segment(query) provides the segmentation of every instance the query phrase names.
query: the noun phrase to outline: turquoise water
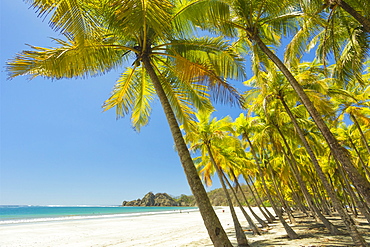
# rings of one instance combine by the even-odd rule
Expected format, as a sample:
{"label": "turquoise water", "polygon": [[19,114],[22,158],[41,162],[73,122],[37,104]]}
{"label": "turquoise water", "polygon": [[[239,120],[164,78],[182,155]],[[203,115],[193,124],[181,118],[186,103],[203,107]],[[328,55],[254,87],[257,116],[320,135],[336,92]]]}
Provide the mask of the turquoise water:
{"label": "turquoise water", "polygon": [[0,206],[0,224],[8,224],[32,222],[46,221],[67,220],[77,219],[100,218],[116,217],[135,216],[147,215],[149,214],[170,213],[182,211],[193,211],[198,209],[195,207],[131,207],[109,206],[35,206],[13,205],[8,205],[4,206]]}

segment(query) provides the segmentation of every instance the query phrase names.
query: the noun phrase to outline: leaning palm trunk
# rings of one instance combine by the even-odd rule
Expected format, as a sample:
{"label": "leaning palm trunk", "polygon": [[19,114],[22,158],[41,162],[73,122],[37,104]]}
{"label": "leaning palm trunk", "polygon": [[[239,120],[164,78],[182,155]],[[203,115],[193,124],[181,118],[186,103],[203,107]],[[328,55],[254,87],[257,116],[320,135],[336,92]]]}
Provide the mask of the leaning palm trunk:
{"label": "leaning palm trunk", "polygon": [[[247,205],[248,209],[249,209],[253,216],[262,226],[263,227],[268,227],[268,224],[259,217],[254,211],[251,207],[242,189],[242,188],[239,183],[237,178],[232,170],[231,171],[231,172],[233,176],[234,180],[236,184],[237,188],[239,188],[241,193],[244,200]],[[236,193],[235,196],[236,198]]]}
{"label": "leaning palm trunk", "polygon": [[[299,207],[300,211],[306,215],[306,217],[309,217],[310,215],[306,206],[304,204],[303,206],[303,201],[302,196],[297,193],[297,192],[293,187],[292,183],[292,179],[290,179],[287,184],[290,189],[292,192],[292,198],[294,202],[295,200],[296,205]],[[317,218],[313,215],[315,219]]]}
{"label": "leaning palm trunk", "polygon": [[[249,184],[244,175],[243,174],[245,181],[246,179],[247,184],[248,187],[251,192],[252,195],[257,204],[257,206],[262,214],[264,216],[268,223],[273,223],[273,221],[265,212],[261,207],[260,205],[264,206],[263,205],[263,203],[259,200],[254,193],[254,192]],[[265,209],[267,213],[267,211],[269,210]]]}
{"label": "leaning palm trunk", "polygon": [[295,231],[289,226],[283,217],[281,212],[278,209],[270,194],[266,183],[264,177],[262,169],[260,165],[260,161],[257,156],[253,145],[248,136],[249,135],[245,135],[245,137],[250,145],[250,149],[254,158],[255,159],[259,174],[260,177],[267,196],[275,213],[278,217],[284,228],[289,238],[294,239],[300,238],[299,237]]}
{"label": "leaning palm trunk", "polygon": [[275,213],[278,216],[279,220],[282,224],[289,238],[294,239],[300,238],[299,237],[295,231],[290,227],[283,217],[282,214],[281,210],[278,209],[275,203],[270,194],[263,175],[262,170],[259,164],[258,165],[258,169],[261,175],[260,175],[262,182],[264,188],[266,192],[266,194]]}
{"label": "leaning palm trunk", "polygon": [[177,150],[190,187],[198,206],[209,235],[212,241],[215,246],[230,247],[232,246],[210,202],[206,192],[200,179],[186,144],[184,140],[180,129],[178,123],[157,75],[152,66],[150,58],[143,56],[142,61],[151,79],[157,94],[159,98],[165,113],[175,144]]}
{"label": "leaning palm trunk", "polygon": [[222,176],[222,171],[217,166],[217,173],[219,177],[220,181],[226,196],[230,210],[234,224],[234,228],[236,232],[237,244],[238,242],[238,247],[249,247],[248,241],[241,226],[236,214],[235,209],[232,203],[231,198],[225,184],[225,182]]}
{"label": "leaning palm trunk", "polygon": [[362,176],[354,166],[351,161],[350,157],[346,149],[341,146],[328,127],[301,86],[285,65],[265,44],[260,38],[257,33],[249,38],[255,41],[260,48],[274,63],[281,71],[287,79],[297,94],[311,116],[317,126],[321,132],[329,146],[331,151],[336,159],[340,162],[354,184],[359,191],[364,197],[366,201],[370,204],[370,182],[366,178]]}
{"label": "leaning palm trunk", "polygon": [[[318,182],[323,180],[322,179],[319,175],[319,180],[311,181],[313,182],[309,183],[318,202],[318,205],[324,213],[325,214],[331,216],[332,216],[332,210],[333,210],[328,200],[327,199],[324,191],[326,191],[324,187],[322,182],[320,183]],[[313,170],[312,171],[312,167],[308,166],[308,170],[309,169],[311,174],[317,174],[317,172]],[[316,162],[318,165],[318,162],[315,155],[313,155],[315,161],[311,161],[314,162]],[[307,140],[305,139],[304,139],[305,141]],[[309,146],[308,146],[309,148],[311,147]]]}
{"label": "leaning palm trunk", "polygon": [[307,203],[312,211],[314,212],[315,216],[319,218],[330,232],[333,235],[338,235],[340,232],[331,222],[327,220],[317,207],[313,201],[312,196],[310,195],[301,175],[298,170],[298,168],[294,157],[285,137],[277,124],[274,124],[277,130],[282,138],[290,156],[290,159],[289,157],[285,150],[283,148],[283,152],[287,159],[291,170],[298,183]]}
{"label": "leaning palm trunk", "polygon": [[[256,192],[256,195],[254,192],[252,188],[248,182],[248,181],[245,176],[246,175],[243,175],[246,182],[251,192],[255,199],[257,198],[259,200],[255,200],[259,202],[258,205],[259,208],[261,212],[269,223],[273,223],[274,220],[275,222],[275,218],[265,206],[263,203],[261,198],[254,184],[250,175],[248,175],[250,183],[251,183],[253,187]],[[265,211],[264,212],[260,206],[261,204],[262,206]],[[267,213],[268,215],[268,216],[266,215]],[[266,214],[265,212],[266,210]]]}
{"label": "leaning palm trunk", "polygon": [[[261,233],[259,229],[248,214],[247,213],[243,207],[233,187],[228,180],[228,179],[222,170],[220,170],[220,171],[222,175],[224,180],[228,185],[232,193],[233,194],[236,201],[243,214],[247,220],[250,227],[251,227],[254,234],[261,235]],[[249,209],[251,209],[250,206]]]}
{"label": "leaning palm trunk", "polygon": [[342,167],[338,166],[339,169],[338,169],[342,178],[343,179],[339,179],[340,182],[343,189],[347,191],[344,196],[349,198],[346,200],[351,202],[346,204],[351,206],[349,207],[353,215],[357,218],[358,216],[357,206],[355,200],[356,197],[354,192],[346,176]]}
{"label": "leaning palm trunk", "polygon": [[226,186],[223,178],[221,169],[219,167],[214,159],[210,146],[206,145],[207,149],[212,164],[216,169],[216,171],[223,189],[225,193],[226,199],[227,199],[230,210],[234,224],[235,232],[236,230],[236,235],[238,246],[243,247],[249,247],[248,241],[246,237],[238,219],[236,215],[236,213]]}
{"label": "leaning palm trunk", "polygon": [[336,195],[334,191],[332,186],[330,185],[313,152],[296,120],[283,98],[280,99],[285,109],[293,123],[294,126],[305,148],[310,157],[312,162],[319,177],[322,182],[324,187],[332,201],[333,205],[335,209],[339,214],[342,220],[345,224],[347,229],[356,245],[361,246],[365,246],[367,245],[365,241],[361,235],[360,235],[354,222],[348,213],[344,209],[342,205]]}
{"label": "leaning palm trunk", "polygon": [[278,199],[279,199],[283,209],[285,210],[286,214],[287,214],[291,224],[296,224],[296,220],[295,219],[292,211],[290,207],[284,198],[284,197],[282,193],[282,187],[278,185],[276,180],[277,180],[271,165],[268,165],[268,168],[270,172],[271,176],[272,185],[274,186],[274,190],[276,193]]}
{"label": "leaning palm trunk", "polygon": [[370,179],[370,175],[368,170],[366,166],[367,166],[361,154],[352,138],[349,136],[347,137],[353,149],[357,155],[360,163],[363,168],[364,172],[369,176]]}
{"label": "leaning palm trunk", "polygon": [[[370,224],[370,215],[366,208],[364,204],[355,193],[346,176],[343,169],[339,168],[340,170],[341,175],[343,179],[343,183],[344,183],[347,190],[348,192],[349,190],[350,197],[354,206],[353,210],[356,210],[356,206],[367,220]],[[356,216],[357,218],[357,215]]]}

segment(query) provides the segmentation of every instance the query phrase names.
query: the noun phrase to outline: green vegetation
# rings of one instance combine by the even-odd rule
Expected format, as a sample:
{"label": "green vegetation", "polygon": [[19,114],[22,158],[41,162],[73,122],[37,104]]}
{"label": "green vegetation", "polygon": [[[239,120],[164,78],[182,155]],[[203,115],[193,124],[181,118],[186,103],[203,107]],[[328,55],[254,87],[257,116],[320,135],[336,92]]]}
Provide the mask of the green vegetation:
{"label": "green vegetation", "polygon": [[[360,214],[370,222],[370,63],[369,59],[370,29],[370,6],[367,1],[355,0],[294,1],[252,0],[171,0],[165,1],[129,0],[28,0],[41,16],[50,15],[50,26],[64,35],[64,40],[57,39],[58,47],[46,48],[31,46],[32,51],[23,51],[6,65],[10,78],[22,75],[61,78],[85,77],[102,74],[112,69],[122,68],[123,72],[116,84],[111,97],[104,104],[104,110],[115,108],[118,116],[131,115],[132,124],[138,130],[148,122],[153,98],[158,97],[166,115],[183,168],[211,239],[215,246],[232,246],[213,209],[210,201],[221,204],[219,193],[213,192],[207,195],[202,182],[210,186],[215,173],[221,182],[224,195],[231,210],[237,205],[258,205],[268,224],[276,219],[264,207],[266,198],[291,239],[299,237],[283,215],[282,207],[291,224],[295,221],[292,206],[322,222],[331,234],[339,234],[338,228],[326,217],[335,211],[339,214],[356,246],[367,246],[352,218]],[[210,98],[243,106],[239,118],[212,118],[213,107]],[[232,212],[239,246],[249,246],[236,215]],[[247,182],[253,201],[237,193],[239,180]],[[228,83],[232,79],[239,83],[240,93]],[[199,30],[211,35],[202,37],[195,33]],[[249,68],[252,74],[246,82],[245,73]],[[251,212],[258,222],[267,224]],[[183,195],[181,200],[193,200]],[[250,215],[244,214],[251,225]],[[257,226],[253,233],[259,234]]]}
{"label": "green vegetation", "polygon": [[[218,188],[207,192],[208,198],[209,196],[210,201],[213,206],[228,206],[227,198],[226,198],[224,190],[222,188]],[[174,197],[175,201],[181,204],[181,205],[192,206],[196,205],[196,202],[194,196],[190,195],[186,195],[182,194],[182,195],[178,197]],[[247,198],[249,203],[253,206],[257,206],[257,205],[246,185],[242,185],[243,191]],[[242,198],[242,193],[239,189],[237,192],[238,198]],[[232,199],[233,204],[237,203],[235,198]],[[242,202],[243,206],[246,206],[246,202]],[[231,193],[230,189],[229,191],[228,189],[229,193]]]}

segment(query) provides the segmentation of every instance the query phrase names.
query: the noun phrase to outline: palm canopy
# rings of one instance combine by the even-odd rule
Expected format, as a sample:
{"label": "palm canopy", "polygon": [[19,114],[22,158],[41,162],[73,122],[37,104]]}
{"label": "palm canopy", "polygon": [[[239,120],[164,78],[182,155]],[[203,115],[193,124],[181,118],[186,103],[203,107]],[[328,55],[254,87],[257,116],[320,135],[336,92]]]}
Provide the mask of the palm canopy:
{"label": "palm canopy", "polygon": [[[334,75],[339,78],[341,83],[348,82],[350,79],[355,78],[360,81],[366,59],[368,55],[369,47],[369,34],[362,25],[353,17],[353,13],[350,13],[336,5],[345,1],[328,1],[333,3],[330,8],[324,8],[329,5],[322,5],[322,1],[300,1],[306,8],[302,8],[304,12],[304,21],[302,22],[301,29],[295,36],[294,40],[302,40],[299,42],[292,42],[290,48],[295,46],[300,43],[301,47],[306,45],[307,49],[299,49],[308,51],[316,47],[316,58],[327,64],[332,62],[333,58],[335,62],[334,69]],[[362,11],[363,14],[367,12],[362,10],[369,9],[360,1],[346,1],[352,6],[354,11]],[[293,49],[292,56],[299,50]]]}
{"label": "palm canopy", "polygon": [[[230,0],[220,0],[218,1],[208,1],[212,3],[210,7],[217,14],[198,13],[198,15],[193,15],[191,20],[203,28],[232,37],[238,37],[234,45],[246,54],[250,55],[252,60],[252,68],[255,75],[258,75],[259,70],[264,69],[264,65],[268,62],[268,58],[255,43],[254,38],[258,36],[270,47],[278,47],[281,43],[283,37],[297,30],[297,26],[296,17],[303,15],[299,10],[298,5],[286,0],[280,1],[276,1]],[[222,7],[224,11],[219,11]]]}
{"label": "palm canopy", "polygon": [[150,103],[156,95],[150,78],[141,62],[144,56],[150,57],[152,65],[158,73],[163,87],[179,121],[185,123],[187,118],[191,118],[192,106],[199,108],[211,108],[208,98],[210,87],[213,97],[229,102],[238,103],[239,98],[236,90],[226,83],[226,78],[244,78],[244,73],[241,63],[242,59],[236,54],[222,38],[213,38],[209,37],[195,38],[177,29],[180,21],[187,22],[179,17],[182,9],[176,1],[131,1],[61,0],[45,1],[29,1],[40,15],[51,15],[49,24],[55,30],[61,32],[65,39],[55,39],[57,47],[47,48],[31,46],[32,50],[23,52],[19,54],[7,64],[10,79],[20,75],[26,75],[32,78],[39,76],[55,79],[78,77],[87,77],[103,74],[113,69],[124,67],[131,59],[132,67],[127,67],[118,80],[112,95],[104,104],[105,109],[116,107],[118,116],[124,116],[132,111],[132,118],[133,126],[138,129],[147,123],[151,108]]}
{"label": "palm canopy", "polygon": [[[291,108],[295,107],[297,116],[309,118],[308,112],[305,112],[305,108],[300,104],[298,96],[280,70],[271,69],[259,72],[259,76],[254,76],[243,83],[249,88],[243,93],[244,98],[245,108],[248,109],[249,113],[257,112],[261,109],[266,111],[270,106],[268,104],[274,101],[285,101]],[[320,112],[324,116],[330,119],[335,117],[335,110],[333,105],[327,97],[329,86],[332,81],[332,79],[325,77],[325,71],[320,64],[309,63],[299,63],[296,68],[292,69],[292,73],[300,84],[301,84],[305,92],[310,98],[315,106]]]}
{"label": "palm canopy", "polygon": [[211,151],[213,158],[219,167],[217,168],[227,172],[230,167],[238,166],[236,159],[239,160],[244,153],[241,145],[239,139],[234,136],[234,131],[231,117],[227,116],[218,120],[216,117],[212,118],[212,111],[200,111],[195,114],[196,120],[192,122],[191,126],[184,137],[186,142],[189,144],[191,150],[195,153],[200,152],[201,156],[195,158],[198,169],[206,184],[208,186],[212,185],[212,177],[216,169],[212,163],[209,156],[210,156],[209,151]]}

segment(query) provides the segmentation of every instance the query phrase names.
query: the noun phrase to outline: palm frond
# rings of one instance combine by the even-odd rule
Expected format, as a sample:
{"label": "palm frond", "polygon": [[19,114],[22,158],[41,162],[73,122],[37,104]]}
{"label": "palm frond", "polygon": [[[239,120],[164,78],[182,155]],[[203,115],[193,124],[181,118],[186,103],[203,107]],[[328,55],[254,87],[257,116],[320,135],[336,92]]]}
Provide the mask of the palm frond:
{"label": "palm frond", "polygon": [[100,18],[103,6],[107,5],[108,1],[88,0],[89,1],[73,0],[27,0],[31,5],[40,15],[45,17],[50,14],[52,15],[49,21],[49,25],[56,31],[62,32],[66,35],[70,35],[80,42],[81,42],[90,34],[98,32],[102,22]]}
{"label": "palm frond", "polygon": [[53,39],[60,46],[52,48],[47,48],[31,46],[32,50],[24,51],[18,55],[7,63],[7,70],[9,73],[9,79],[21,75],[25,75],[30,76],[31,79],[37,76],[42,76],[56,79],[65,78],[80,77],[93,76],[98,74],[102,74],[122,64],[122,56],[125,49],[119,49],[115,46],[107,45],[100,43],[96,44],[95,41],[85,42],[85,45],[79,45],[72,40],[65,41],[58,39]]}
{"label": "palm frond", "polygon": [[138,77],[138,82],[135,88],[136,93],[135,102],[133,107],[133,111],[131,117],[131,121],[134,128],[138,131],[140,131],[141,127],[144,126],[148,123],[151,110],[151,104],[154,98],[155,90],[146,73],[145,69],[142,66],[139,70]]}
{"label": "palm frond", "polygon": [[123,117],[129,113],[133,108],[135,104],[136,90],[137,85],[140,81],[135,68],[127,68],[126,73],[125,71],[117,81],[115,86],[109,99],[106,100],[103,105],[104,111],[106,111],[112,108],[116,107],[116,113],[117,117]]}
{"label": "palm frond", "polygon": [[190,32],[198,31],[198,28],[205,29],[212,33],[217,33],[221,32],[227,35],[232,36],[235,31],[232,26],[226,24],[226,22],[230,17],[230,6],[226,2],[222,1],[218,1],[190,0],[186,1],[180,0],[175,1],[177,2],[181,2],[176,9],[176,14],[174,17],[174,27],[183,37]]}
{"label": "palm frond", "polygon": [[145,47],[149,41],[148,39],[154,38],[151,36],[155,35],[163,38],[171,32],[171,20],[173,5],[170,1],[164,0],[123,0],[125,1],[115,0],[109,2],[112,10],[108,12],[108,26],[117,30],[133,37],[140,36],[144,39],[138,40],[140,46]]}
{"label": "palm frond", "polygon": [[175,64],[173,71],[177,73],[178,78],[185,83],[190,83],[194,81],[199,81],[210,87],[213,97],[217,100],[239,104],[240,98],[235,88],[226,82],[226,78],[233,78],[237,79],[245,76],[241,58],[233,51],[229,47],[221,38],[213,38],[206,37],[188,40],[176,40],[167,45],[171,55],[169,59]]}
{"label": "palm frond", "polygon": [[171,105],[173,111],[176,117],[180,124],[183,124],[185,129],[188,129],[190,123],[194,117],[194,108],[192,100],[195,100],[198,107],[212,107],[209,102],[207,96],[207,89],[204,87],[198,87],[197,84],[183,84],[169,71],[164,70],[164,73],[158,73],[162,70],[157,66],[158,74],[162,75],[160,76],[161,80],[162,86]]}

